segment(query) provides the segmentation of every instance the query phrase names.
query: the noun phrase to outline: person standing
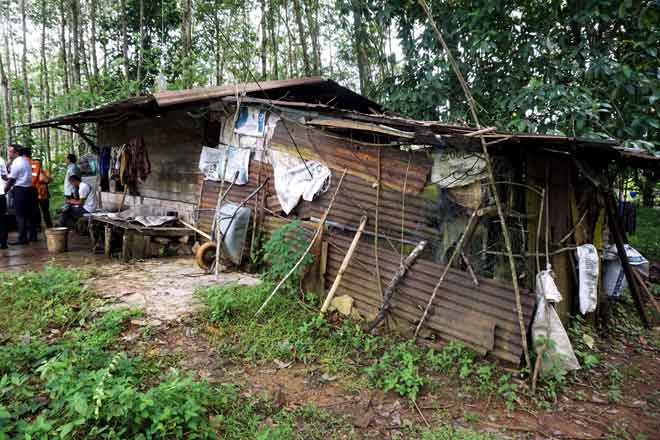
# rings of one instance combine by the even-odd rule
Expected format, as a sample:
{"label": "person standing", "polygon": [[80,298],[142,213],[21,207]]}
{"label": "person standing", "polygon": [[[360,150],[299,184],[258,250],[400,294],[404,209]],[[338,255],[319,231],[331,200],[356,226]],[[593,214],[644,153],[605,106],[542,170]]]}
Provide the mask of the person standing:
{"label": "person standing", "polygon": [[50,182],[50,178],[48,170],[44,168],[40,160],[36,159],[32,159],[32,169],[33,185],[36,189],[37,193],[37,203],[36,222],[40,226],[42,218],[46,228],[52,228],[53,225],[50,213],[49,198],[50,196],[48,186]]}
{"label": "person standing", "polygon": [[32,171],[30,162],[25,155],[27,151],[20,145],[14,144],[10,146],[10,157],[18,153],[18,156],[13,159],[11,164],[7,182],[5,186],[5,193],[13,191],[14,204],[18,229],[18,240],[10,245],[25,245],[29,243],[28,230],[32,214],[31,203]]}
{"label": "person standing", "polygon": [[70,221],[75,221],[82,217],[84,214],[93,212],[96,207],[96,199],[95,194],[90,185],[82,181],[81,177],[77,175],[72,175],[69,179],[72,186],[74,186],[79,196],[77,199],[71,199],[67,201],[67,205],[62,213],[59,222],[59,227],[66,227]]}
{"label": "person standing", "polygon": [[0,183],[0,249],[8,249],[7,242],[8,239],[7,222],[6,216],[7,212],[7,200],[5,192],[5,184],[4,180],[8,180],[8,175],[6,167],[4,160],[0,156],[0,177],[2,180]]}
{"label": "person standing", "polygon": [[28,229],[28,237],[29,241],[38,241],[38,232],[41,228],[41,218],[39,208],[39,204],[37,186],[39,182],[39,178],[41,173],[41,162],[32,158],[32,150],[28,147],[24,147],[24,156],[30,164],[31,168],[31,186],[29,191],[30,203],[30,209]]}
{"label": "person standing", "polygon": [[66,158],[67,167],[65,176],[64,181],[64,195],[66,200],[71,199],[77,198],[76,193],[76,188],[71,184],[70,179],[72,175],[80,176],[80,169],[77,164],[77,158],[75,154],[68,154]]}

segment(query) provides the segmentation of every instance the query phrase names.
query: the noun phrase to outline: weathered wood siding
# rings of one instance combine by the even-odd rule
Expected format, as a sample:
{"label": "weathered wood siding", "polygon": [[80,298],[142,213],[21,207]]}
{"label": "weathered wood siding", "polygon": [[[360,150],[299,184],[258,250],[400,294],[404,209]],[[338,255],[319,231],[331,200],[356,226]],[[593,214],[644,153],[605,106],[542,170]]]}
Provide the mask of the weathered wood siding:
{"label": "weathered wood siding", "polygon": [[125,143],[131,138],[143,136],[152,166],[152,173],[145,182],[139,184],[140,195],[144,197],[191,203],[196,203],[199,196],[200,174],[198,168],[199,155],[204,144],[204,119],[192,119],[184,112],[171,112],[161,118],[131,119],[115,124],[99,124],[99,145],[115,145]]}

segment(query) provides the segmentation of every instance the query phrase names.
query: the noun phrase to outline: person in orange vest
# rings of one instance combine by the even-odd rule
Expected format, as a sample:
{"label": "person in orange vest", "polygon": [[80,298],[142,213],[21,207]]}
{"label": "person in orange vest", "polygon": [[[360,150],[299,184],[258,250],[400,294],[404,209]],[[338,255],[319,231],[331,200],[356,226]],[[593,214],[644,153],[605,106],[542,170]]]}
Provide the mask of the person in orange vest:
{"label": "person in orange vest", "polygon": [[37,160],[32,159],[32,152],[31,148],[25,148],[25,155],[31,165],[32,181],[32,185],[29,189],[29,206],[28,229],[28,241],[38,241],[38,230],[40,229],[41,221],[41,216],[39,210],[38,192],[37,187],[41,172],[41,162]]}
{"label": "person in orange vest", "polygon": [[33,185],[37,190],[37,204],[38,202],[37,212],[35,215],[35,220],[39,226],[42,219],[47,228],[52,228],[53,225],[50,213],[49,198],[50,198],[49,189],[50,178],[48,170],[43,166],[41,160],[37,159],[31,159],[32,169]]}

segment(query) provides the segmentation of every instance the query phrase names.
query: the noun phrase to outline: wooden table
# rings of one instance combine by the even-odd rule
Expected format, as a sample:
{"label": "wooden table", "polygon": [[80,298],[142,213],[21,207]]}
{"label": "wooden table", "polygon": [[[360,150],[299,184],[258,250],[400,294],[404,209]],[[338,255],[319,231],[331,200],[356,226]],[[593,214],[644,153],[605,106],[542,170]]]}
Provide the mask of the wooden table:
{"label": "wooden table", "polygon": [[118,230],[122,235],[122,260],[127,261],[132,258],[139,259],[144,258],[152,237],[184,237],[195,233],[187,227],[148,227],[134,224],[121,220],[98,216],[90,216],[89,232],[92,244],[92,252],[95,252],[101,238],[96,232],[96,227],[103,228],[104,232],[103,236],[104,252],[107,257],[111,257],[112,246],[112,234],[113,230]]}

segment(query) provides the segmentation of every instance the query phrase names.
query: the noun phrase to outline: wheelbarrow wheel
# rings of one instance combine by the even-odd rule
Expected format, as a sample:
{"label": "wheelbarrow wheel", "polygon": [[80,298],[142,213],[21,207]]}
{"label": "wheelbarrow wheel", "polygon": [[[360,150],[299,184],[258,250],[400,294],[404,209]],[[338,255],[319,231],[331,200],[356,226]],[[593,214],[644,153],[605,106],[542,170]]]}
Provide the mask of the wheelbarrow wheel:
{"label": "wheelbarrow wheel", "polygon": [[196,253],[195,260],[198,266],[202,269],[206,271],[210,271],[215,260],[216,252],[216,242],[208,241],[199,247]]}

